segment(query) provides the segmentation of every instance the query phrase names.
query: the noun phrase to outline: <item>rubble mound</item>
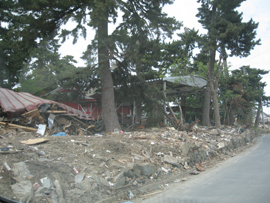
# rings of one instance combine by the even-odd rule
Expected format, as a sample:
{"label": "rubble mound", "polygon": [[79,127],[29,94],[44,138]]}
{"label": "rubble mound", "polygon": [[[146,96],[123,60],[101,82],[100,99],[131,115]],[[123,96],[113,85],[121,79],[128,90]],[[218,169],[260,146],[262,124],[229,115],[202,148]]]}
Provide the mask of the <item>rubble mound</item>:
{"label": "rubble mound", "polygon": [[169,127],[165,128],[155,128],[129,132],[118,131],[111,133],[98,133],[91,135],[85,133],[80,135],[59,134],[55,137],[48,134],[41,135],[35,132],[28,132],[21,129],[8,128],[0,125],[0,165],[1,169],[0,180],[0,186],[1,196],[18,201],[27,202],[78,202],[116,202],[133,199],[150,193],[154,193],[169,183],[186,180],[189,174],[197,175],[216,163],[236,154],[251,143],[253,139],[261,133],[247,129],[227,127],[220,129],[211,129],[204,127],[196,126],[196,131],[179,131]]}

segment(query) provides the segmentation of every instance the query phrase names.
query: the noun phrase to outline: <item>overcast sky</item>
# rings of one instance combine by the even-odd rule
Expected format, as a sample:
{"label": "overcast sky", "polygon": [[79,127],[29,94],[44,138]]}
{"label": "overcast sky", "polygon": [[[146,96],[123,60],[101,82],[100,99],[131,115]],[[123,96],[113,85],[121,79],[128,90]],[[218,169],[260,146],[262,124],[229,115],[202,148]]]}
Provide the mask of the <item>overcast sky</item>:
{"label": "overcast sky", "polygon": [[[257,30],[257,39],[261,38],[261,45],[257,46],[251,52],[251,56],[244,58],[238,58],[234,57],[228,59],[229,65],[231,66],[230,70],[237,69],[244,65],[250,65],[251,68],[257,68],[266,70],[270,70],[270,0],[247,0],[237,9],[241,12],[243,12],[243,21],[246,22],[252,18],[255,22],[259,22],[259,26]],[[168,13],[169,16],[174,16],[178,20],[183,22],[183,27],[194,28],[201,33],[205,33],[200,24],[196,15],[198,12],[197,8],[201,5],[197,3],[197,0],[175,0],[174,4],[165,7],[164,12]],[[82,39],[78,41],[78,43],[74,45],[72,44],[71,40],[67,42],[61,47],[60,52],[62,56],[67,55],[73,55],[79,64],[83,65],[83,61],[80,58],[83,51],[85,51],[86,47],[89,43],[89,39],[86,41]],[[270,96],[270,74],[268,74],[262,79],[269,85],[265,88],[266,96]],[[270,114],[270,108],[265,109],[266,113]],[[88,34],[91,39],[94,33],[88,33]],[[184,32],[181,29],[180,32]]]}

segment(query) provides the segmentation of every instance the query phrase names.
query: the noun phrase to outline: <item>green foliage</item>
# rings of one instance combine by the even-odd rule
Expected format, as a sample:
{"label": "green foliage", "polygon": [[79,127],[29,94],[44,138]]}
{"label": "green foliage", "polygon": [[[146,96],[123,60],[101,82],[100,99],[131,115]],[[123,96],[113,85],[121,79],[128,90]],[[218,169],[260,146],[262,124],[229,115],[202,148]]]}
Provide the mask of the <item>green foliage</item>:
{"label": "green foliage", "polygon": [[[207,65],[209,61],[209,50],[218,51],[226,58],[226,51],[230,51],[229,56],[248,56],[250,52],[260,41],[255,39],[258,24],[251,20],[247,22],[242,22],[242,14],[236,10],[244,0],[237,0],[230,1],[222,0],[199,0],[202,6],[199,10],[198,16],[204,28],[208,29],[208,34],[204,36],[198,36],[198,31],[193,29],[177,35],[180,39],[165,44],[166,39],[171,37],[174,32],[183,25],[162,12],[162,7],[167,4],[173,4],[172,0],[147,1],[143,0],[136,1],[110,0],[77,1],[73,0],[23,0],[0,1],[0,19],[1,23],[0,30],[0,65],[1,71],[0,86],[10,88],[19,81],[21,85],[21,90],[38,95],[59,86],[66,88],[75,88],[79,90],[62,96],[64,98],[80,99],[81,91],[89,90],[90,87],[100,87],[101,71],[97,63],[97,56],[101,55],[113,65],[114,69],[110,71],[114,81],[114,85],[119,85],[117,92],[117,99],[127,101],[137,100],[143,103],[145,108],[155,116],[154,110],[158,108],[152,101],[156,99],[162,99],[163,95],[155,93],[163,87],[154,87],[144,82],[149,79],[154,79],[167,74],[176,75],[196,74],[205,77],[207,76]],[[238,81],[234,75],[241,75],[240,71],[233,72],[232,76],[224,76],[224,88],[220,86],[220,96],[224,103],[224,110],[230,105],[231,111],[239,112],[249,108],[262,99],[268,101],[262,91],[266,84],[260,82],[261,78],[256,76],[266,74],[248,69],[250,77],[243,77]],[[64,42],[70,34],[75,44],[80,37],[86,37],[87,26],[97,30],[110,23],[115,23],[120,14],[123,20],[111,34],[103,38],[97,35],[82,56],[86,63],[86,68],[77,68],[72,64],[76,63],[71,55],[60,58],[58,41],[53,39],[58,36]],[[187,103],[199,108],[203,96],[197,95],[187,97]],[[61,26],[70,20],[74,21],[75,27],[70,30],[60,30]],[[202,49],[200,53],[193,57],[194,48]],[[101,47],[105,49],[104,56],[98,52]],[[235,84],[242,84],[242,89],[235,88]]]}
{"label": "green foliage", "polygon": [[[258,23],[255,23],[252,19],[248,22],[242,22],[242,14],[237,11],[238,8],[244,0],[235,0],[231,1],[223,0],[198,0],[197,2],[202,4],[197,15],[199,21],[208,32],[205,38],[207,39],[203,45],[204,52],[209,51],[208,80],[210,89],[207,93],[212,95],[214,107],[215,121],[216,127],[221,127],[220,120],[219,121],[220,115],[217,93],[220,74],[221,66],[218,66],[218,70],[214,77],[215,66],[216,52],[220,52],[220,58],[223,58],[223,61],[226,61],[229,53],[229,56],[236,56],[245,57],[249,55],[251,50],[257,45],[260,44],[260,40],[255,40]],[[210,108],[209,109],[210,103],[206,100],[203,118],[203,123],[207,125],[209,124],[209,116],[208,116]]]}
{"label": "green foliage", "polygon": [[168,3],[172,3],[172,1],[147,2],[143,1],[128,1],[120,5],[120,8],[123,13],[123,21],[114,31],[110,37],[110,39],[114,43],[107,43],[110,53],[111,60],[115,67],[112,72],[114,84],[122,86],[116,91],[117,99],[121,101],[137,102],[141,102],[146,110],[150,112],[155,108],[152,98],[153,94],[153,87],[150,87],[145,81],[150,79],[159,78],[160,76],[158,72],[154,68],[158,67],[162,60],[160,56],[161,46],[160,47],[161,41],[167,37],[171,37],[174,31],[182,25],[174,19],[167,17],[167,14],[162,13],[162,6]]}
{"label": "green foliage", "polygon": [[134,73],[144,81],[149,76],[154,74],[152,67],[156,68],[161,60],[160,57],[160,42],[163,38],[171,36],[175,30],[179,28],[182,25],[174,19],[167,17],[167,14],[162,13],[162,6],[168,3],[172,3],[172,1],[149,2],[141,1],[128,1],[121,5],[121,9],[124,14],[123,17],[123,21],[115,30],[112,35],[115,45],[111,51],[114,58],[113,59],[117,61],[118,68],[125,69],[125,72]]}
{"label": "green foliage", "polygon": [[244,66],[239,69],[231,71],[233,72],[229,75],[225,70],[221,76],[220,91],[221,99],[223,102],[222,109],[227,112],[227,117],[231,114],[236,115],[241,122],[246,123],[250,121],[253,115],[252,111],[256,106],[262,99],[266,102],[270,99],[264,95],[264,88],[266,85],[266,83],[261,81],[262,80],[262,76],[269,73],[269,71],[253,68],[248,67],[250,66]]}
{"label": "green foliage", "polygon": [[[66,56],[61,59],[58,50],[59,46],[56,39],[49,41],[44,41],[40,42],[39,46],[31,53],[32,61],[27,63],[22,71],[20,78],[20,91],[24,91],[38,96],[42,96],[60,86],[69,89],[74,87],[78,89],[78,83],[74,80],[77,79],[76,75],[80,75],[81,69],[75,67],[72,63],[76,63],[72,56]],[[79,100],[81,93],[75,91],[67,94],[67,92],[62,92],[64,93],[54,95],[50,99],[71,100]]]}
{"label": "green foliage", "polygon": [[[0,52],[1,69],[4,69],[7,83],[5,86],[11,88],[18,82],[20,73],[25,63],[29,63],[31,51],[38,46],[38,41],[50,38],[51,39],[55,37],[57,30],[63,21],[65,21],[65,17],[71,14],[81,7],[84,1],[79,2],[73,0],[61,1],[63,0],[54,1],[56,0],[36,1],[32,0],[28,1],[23,0],[19,1],[12,0],[10,1],[1,1],[0,18],[1,23],[0,30],[0,34],[1,40],[0,45],[1,49]],[[2,81],[1,79],[0,85],[3,86]]]}
{"label": "green foliage", "polygon": [[168,74],[174,76],[185,75],[190,74],[195,71],[198,71],[192,62],[193,52],[193,50],[198,47],[198,41],[200,40],[200,36],[198,35],[198,31],[192,30],[185,28],[186,32],[179,34],[177,34],[180,39],[172,41],[173,42],[163,43],[161,46],[161,52],[160,50],[161,60],[159,66],[158,66],[160,70],[159,70],[162,75],[164,75]]}
{"label": "green foliage", "polygon": [[260,44],[260,40],[255,40],[258,23],[255,23],[252,19],[247,22],[242,22],[242,13],[240,13],[236,10],[241,4],[245,0],[235,0],[231,1],[223,0],[214,0],[210,1],[206,0],[197,0],[201,3],[201,7],[197,10],[199,10],[199,12],[196,16],[200,18],[199,22],[201,23],[204,28],[208,30],[208,43],[205,44],[205,50],[219,50],[223,55],[223,49],[230,51],[230,56],[243,56],[245,57],[249,55],[251,50],[257,45]]}

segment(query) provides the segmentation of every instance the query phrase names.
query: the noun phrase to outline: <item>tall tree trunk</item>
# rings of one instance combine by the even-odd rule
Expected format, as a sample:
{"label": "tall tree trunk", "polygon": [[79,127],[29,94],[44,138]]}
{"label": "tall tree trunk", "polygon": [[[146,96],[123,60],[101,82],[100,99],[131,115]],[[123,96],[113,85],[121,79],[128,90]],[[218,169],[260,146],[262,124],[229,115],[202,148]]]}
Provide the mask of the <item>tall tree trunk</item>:
{"label": "tall tree trunk", "polygon": [[218,101],[217,94],[213,85],[213,82],[210,82],[210,87],[212,95],[213,101],[214,112],[215,120],[215,126],[216,128],[220,128],[221,127],[220,118],[219,106]]}
{"label": "tall tree trunk", "polygon": [[184,126],[183,125],[184,121],[182,110],[181,104],[178,103],[180,115],[180,125]]}
{"label": "tall tree trunk", "polygon": [[113,131],[115,128],[120,129],[120,125],[118,119],[116,111],[115,104],[114,92],[112,76],[111,74],[109,62],[109,56],[108,51],[106,45],[106,41],[108,38],[108,12],[105,8],[105,11],[103,15],[105,16],[104,20],[100,20],[100,21],[97,32],[98,38],[98,60],[101,80],[102,102],[102,115],[105,123],[106,131]]}
{"label": "tall tree trunk", "polygon": [[231,111],[231,102],[228,107],[227,105],[229,104],[226,105],[226,121],[223,123],[226,125],[233,126],[235,122],[235,120]]}
{"label": "tall tree trunk", "polygon": [[[141,123],[141,117],[142,109],[141,94],[137,95],[136,96],[136,105],[135,116],[136,114],[135,119],[135,124],[138,125]],[[136,71],[137,75],[141,80],[141,68],[142,64],[140,60],[136,62]],[[140,55],[141,55],[140,51],[139,54]]]}
{"label": "tall tree trunk", "polygon": [[[221,127],[220,118],[219,107],[217,95],[217,89],[219,88],[214,86],[214,82],[213,77],[214,79],[213,73],[214,75],[215,59],[215,50],[210,50],[210,56],[208,70],[209,74],[208,75],[209,84],[212,96],[213,102],[214,111],[215,121],[215,126],[216,128],[220,128]],[[218,69],[216,80],[218,80],[218,75],[219,70]],[[216,81],[216,86],[218,85],[218,81]]]}
{"label": "tall tree trunk", "polygon": [[[216,87],[214,85],[214,69],[215,65],[216,47],[216,39],[211,38],[211,44],[209,60],[208,73],[208,78],[210,89],[212,95],[213,101],[214,110],[215,120],[215,126],[216,128],[220,128],[221,127],[220,118],[219,107],[218,103],[217,92],[216,90],[218,89],[217,84],[218,86],[218,80],[217,82],[216,80]],[[212,22],[211,22],[213,25],[216,19],[216,7],[217,6],[213,5],[212,10]],[[217,73],[217,77],[216,78],[217,81],[219,77],[218,74],[220,73]],[[211,35],[213,34],[212,32]],[[217,72],[219,72],[218,70]]]}
{"label": "tall tree trunk", "polygon": [[207,86],[204,97],[203,113],[202,118],[202,125],[205,126],[210,126],[210,110],[211,94],[209,85],[209,81]]}
{"label": "tall tree trunk", "polygon": [[260,100],[259,104],[256,117],[255,122],[255,127],[258,127],[260,118],[260,116],[262,105],[261,101]]}
{"label": "tall tree trunk", "polygon": [[142,109],[141,102],[142,101],[138,100],[136,102],[136,107],[135,112],[136,110],[135,116],[136,114],[135,119],[135,124],[137,125],[141,124],[141,117]]}
{"label": "tall tree trunk", "polygon": [[236,120],[234,119],[237,119],[233,116],[231,111],[230,111],[228,116],[229,118],[229,124],[227,125],[232,126],[234,125]]}
{"label": "tall tree trunk", "polygon": [[186,119],[186,107],[185,109],[186,105],[186,96],[181,96],[181,106],[185,107],[182,109],[183,116],[183,120],[185,123]]}

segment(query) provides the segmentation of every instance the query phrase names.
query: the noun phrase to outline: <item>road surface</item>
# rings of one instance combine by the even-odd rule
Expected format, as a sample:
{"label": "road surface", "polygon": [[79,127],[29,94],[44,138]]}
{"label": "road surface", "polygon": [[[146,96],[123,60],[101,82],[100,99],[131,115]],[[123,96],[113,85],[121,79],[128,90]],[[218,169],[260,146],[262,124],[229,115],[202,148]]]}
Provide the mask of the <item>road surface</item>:
{"label": "road surface", "polygon": [[208,169],[200,174],[192,177],[186,182],[182,182],[169,187],[163,192],[157,196],[149,197],[144,200],[138,199],[133,202],[139,203],[270,203],[270,135],[265,135],[258,139],[257,143],[248,150],[210,169]]}

